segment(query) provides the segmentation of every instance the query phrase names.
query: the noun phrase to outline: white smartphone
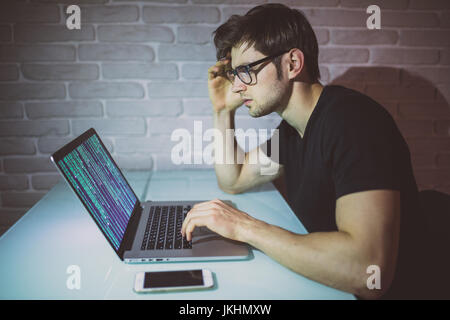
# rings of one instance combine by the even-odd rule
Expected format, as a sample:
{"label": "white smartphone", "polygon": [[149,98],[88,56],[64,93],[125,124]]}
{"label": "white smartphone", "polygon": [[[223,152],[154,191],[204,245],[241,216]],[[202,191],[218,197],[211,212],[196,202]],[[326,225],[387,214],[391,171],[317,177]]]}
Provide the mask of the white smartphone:
{"label": "white smartphone", "polygon": [[207,269],[199,269],[195,270],[160,271],[156,272],[141,272],[137,273],[135,279],[134,290],[139,293],[142,292],[154,292],[169,291],[190,290],[194,290],[210,288],[214,285],[213,278],[211,271]]}

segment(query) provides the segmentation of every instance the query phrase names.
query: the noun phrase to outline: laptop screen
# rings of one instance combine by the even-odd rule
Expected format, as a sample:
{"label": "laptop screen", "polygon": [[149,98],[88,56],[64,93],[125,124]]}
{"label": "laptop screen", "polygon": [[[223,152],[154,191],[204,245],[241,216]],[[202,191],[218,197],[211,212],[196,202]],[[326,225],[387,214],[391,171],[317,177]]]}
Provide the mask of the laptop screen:
{"label": "laptop screen", "polygon": [[67,180],[78,195],[112,245],[117,251],[123,239],[127,225],[136,203],[138,200],[117,166],[114,162],[96,134],[95,133],[72,150],[57,160],[57,164],[66,177]]}

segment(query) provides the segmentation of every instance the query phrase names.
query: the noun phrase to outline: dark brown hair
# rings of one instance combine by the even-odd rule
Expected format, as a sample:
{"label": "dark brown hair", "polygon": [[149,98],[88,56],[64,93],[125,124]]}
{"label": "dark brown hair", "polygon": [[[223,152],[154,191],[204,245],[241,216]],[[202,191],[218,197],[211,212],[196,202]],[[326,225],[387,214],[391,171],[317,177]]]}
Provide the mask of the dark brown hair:
{"label": "dark brown hair", "polygon": [[[276,54],[283,51],[287,51],[293,48],[297,48],[303,52],[308,73],[311,81],[316,81],[320,78],[320,74],[318,64],[318,46],[316,37],[310,24],[304,15],[300,10],[292,9],[284,5],[275,3],[260,5],[250,10],[244,15],[233,15],[223,24],[214,31],[214,43],[216,47],[216,55],[218,60],[224,57],[230,52],[232,47],[237,47],[247,42],[248,47],[254,46],[255,49],[263,54],[268,55]],[[278,77],[281,78],[281,56],[273,60],[278,72]]]}

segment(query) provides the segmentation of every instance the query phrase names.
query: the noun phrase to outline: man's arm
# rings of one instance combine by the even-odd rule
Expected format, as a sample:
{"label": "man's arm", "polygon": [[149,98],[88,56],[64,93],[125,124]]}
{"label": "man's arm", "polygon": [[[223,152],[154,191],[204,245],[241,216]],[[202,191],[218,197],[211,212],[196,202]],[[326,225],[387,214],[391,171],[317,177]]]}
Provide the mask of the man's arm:
{"label": "man's arm", "polygon": [[[215,152],[215,170],[219,186],[224,191],[230,193],[240,193],[253,187],[273,180],[277,178],[282,174],[282,167],[269,159],[262,150],[265,148],[258,147],[246,154],[239,146],[234,135],[234,120],[235,110],[242,105],[243,101],[239,93],[236,93],[231,90],[231,83],[224,76],[224,71],[231,62],[229,57],[218,62],[208,70],[208,86],[209,94],[213,107],[213,116],[215,132],[214,142]],[[261,174],[263,171],[260,160],[267,166],[278,169],[269,174]]]}
{"label": "man's arm", "polygon": [[[219,187],[224,191],[233,194],[240,193],[250,189],[258,185],[272,181],[280,177],[283,173],[283,166],[270,159],[263,150],[267,149],[267,142],[246,153],[239,147],[234,135],[234,111],[223,111],[214,113],[214,125],[217,131],[215,138],[215,150],[220,156],[216,156],[215,171]],[[269,173],[266,168],[273,168]]]}
{"label": "man's arm", "polygon": [[[300,235],[255,219],[243,212],[231,207],[218,200],[211,201],[196,205],[187,216],[183,224],[182,233],[189,240],[195,227],[205,226],[225,237],[248,243],[262,251],[286,267],[313,280],[367,299],[381,297],[388,289],[393,279],[398,248],[400,221],[400,197],[398,191],[384,190],[374,190],[350,194],[340,197],[336,203],[336,222],[339,230],[335,232],[322,232]],[[367,286],[367,280],[370,275],[366,273],[369,265],[378,265],[381,271],[381,289],[369,290]]]}

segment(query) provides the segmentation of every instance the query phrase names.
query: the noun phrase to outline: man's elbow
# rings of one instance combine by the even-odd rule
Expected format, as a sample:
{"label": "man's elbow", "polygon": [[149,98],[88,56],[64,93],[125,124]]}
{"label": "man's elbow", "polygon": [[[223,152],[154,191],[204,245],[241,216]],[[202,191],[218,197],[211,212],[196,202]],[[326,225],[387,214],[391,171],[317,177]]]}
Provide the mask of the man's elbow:
{"label": "man's elbow", "polygon": [[237,194],[242,193],[242,190],[240,190],[236,188],[228,186],[224,186],[219,183],[219,185],[218,183],[220,189],[226,193],[231,194]]}

